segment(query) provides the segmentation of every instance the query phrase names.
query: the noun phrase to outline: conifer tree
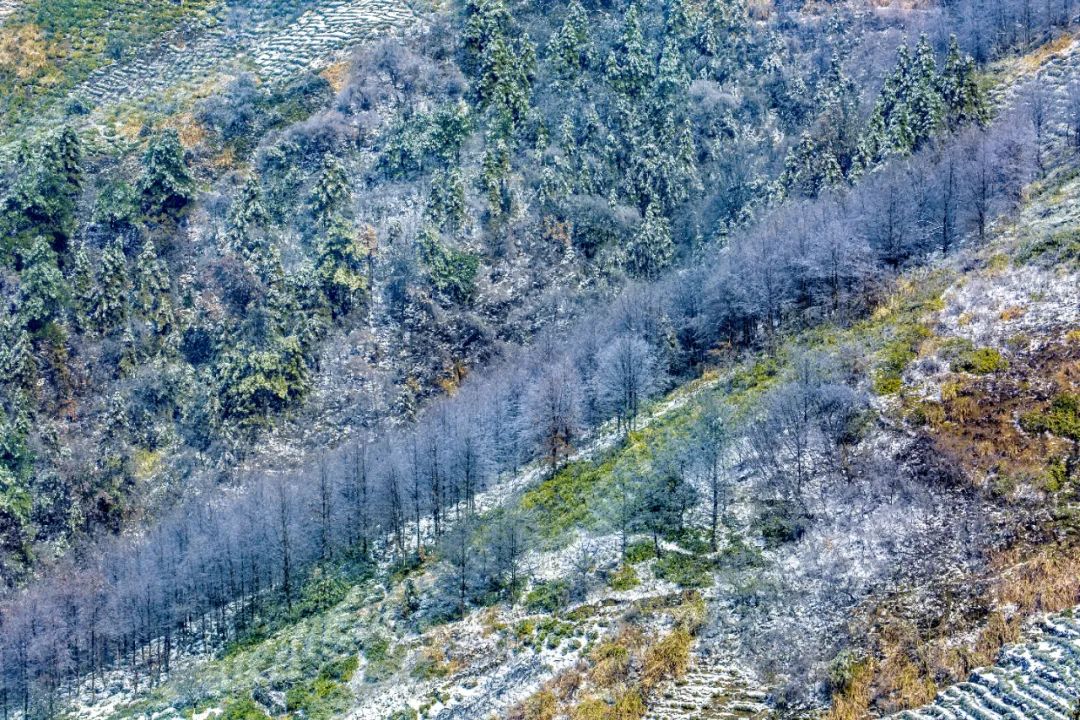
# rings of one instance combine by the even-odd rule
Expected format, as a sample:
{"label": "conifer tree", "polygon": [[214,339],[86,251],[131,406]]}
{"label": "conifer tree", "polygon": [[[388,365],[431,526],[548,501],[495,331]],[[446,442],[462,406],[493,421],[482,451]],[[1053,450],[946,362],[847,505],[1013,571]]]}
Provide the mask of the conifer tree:
{"label": "conifer tree", "polygon": [[127,317],[128,298],[130,290],[126,262],[122,240],[118,238],[109,245],[102,254],[96,285],[92,294],[91,307],[91,320],[99,333],[108,334],[124,323]]}
{"label": "conifer tree", "polygon": [[90,328],[90,316],[94,283],[94,277],[89,258],[85,248],[80,245],[74,253],[74,260],[70,282],[72,299],[72,305],[76,327],[81,330],[86,330]]}
{"label": "conifer tree", "polygon": [[320,226],[325,227],[330,223],[332,217],[343,212],[350,193],[348,178],[344,167],[332,154],[328,154],[324,157],[321,173],[313,189],[310,201],[310,205],[313,217]]}
{"label": "conifer tree", "polygon": [[138,307],[143,316],[152,324],[155,332],[159,336],[166,336],[173,326],[173,314],[170,296],[171,288],[166,268],[158,256],[152,240],[147,239],[137,261],[136,298]]}
{"label": "conifer tree", "polygon": [[175,130],[168,129],[151,141],[142,159],[143,172],[136,186],[142,211],[151,217],[178,213],[194,198],[195,182],[186,163],[183,147]]}
{"label": "conifer tree", "polygon": [[337,218],[324,234],[317,266],[317,273],[332,313],[336,318],[348,314],[359,300],[367,285],[366,268],[366,249],[363,244],[368,232],[373,233],[375,229],[368,227],[363,234],[358,235],[352,225],[343,219]]}
{"label": "conifer tree", "polygon": [[986,102],[977,79],[975,62],[971,57],[962,55],[956,36],[952,35],[949,42],[949,47],[939,81],[939,90],[945,105],[945,116],[947,125],[952,132],[966,125],[986,123],[987,117]]}
{"label": "conifer tree", "polygon": [[3,344],[0,348],[0,383],[6,388],[17,388],[28,391],[32,390],[38,377],[38,371],[29,334],[25,328],[14,322],[14,318],[9,318],[0,334]]}
{"label": "conifer tree", "polygon": [[585,71],[589,69],[592,62],[592,41],[589,29],[589,21],[585,11],[579,0],[572,0],[567,9],[566,18],[560,29],[552,38],[548,47],[548,53],[552,58],[554,65],[562,80],[572,85],[578,84],[583,80]]}
{"label": "conifer tree", "polygon": [[117,370],[120,377],[126,377],[131,375],[139,363],[138,350],[133,332],[130,326],[125,326],[124,330],[121,337],[121,349],[120,356],[118,360]]}
{"label": "conifer tree", "polygon": [[839,163],[830,149],[819,145],[809,133],[804,132],[798,144],[790,150],[785,160],[785,169],[779,181],[785,192],[814,198],[824,189],[840,182],[843,177]]}
{"label": "conifer tree", "polygon": [[69,292],[64,278],[57,266],[57,257],[50,244],[44,237],[38,237],[23,258],[23,269],[20,275],[19,300],[19,314],[26,328],[32,333],[38,332],[48,324],[60,319],[60,315],[69,298]]}
{"label": "conifer tree", "polygon": [[256,177],[252,176],[247,178],[239,194],[234,201],[226,221],[223,243],[226,251],[236,254],[248,264],[264,283],[269,285],[273,283],[273,278],[279,274],[277,268],[280,263],[280,256],[267,228],[271,220],[264,205],[261,187]]}
{"label": "conifer tree", "polygon": [[905,151],[914,151],[937,133],[945,117],[945,104],[940,91],[935,57],[927,37],[923,35],[916,46],[912,69],[911,92],[908,102],[912,119],[912,143]]}
{"label": "conifer tree", "polygon": [[455,232],[463,226],[466,218],[466,201],[465,186],[460,169],[455,167],[448,171],[438,170],[432,175],[431,190],[427,208],[428,219],[444,231]]}
{"label": "conifer tree", "polygon": [[609,54],[606,63],[606,75],[611,86],[615,91],[628,98],[638,98],[650,87],[653,75],[653,54],[643,34],[637,5],[632,5],[626,15],[621,36]]}
{"label": "conifer tree", "polygon": [[28,248],[38,236],[46,237],[61,263],[66,252],[67,244],[75,229],[75,206],[82,183],[81,148],[78,136],[68,127],[59,133],[48,136],[34,151],[26,150],[19,158],[16,178],[10,189],[0,196],[0,249],[16,247]]}
{"label": "conifer tree", "polygon": [[661,213],[656,203],[648,205],[642,225],[630,245],[628,252],[628,268],[635,277],[651,279],[657,277],[672,261],[675,250],[668,221]]}
{"label": "conifer tree", "polygon": [[835,55],[831,58],[829,67],[817,89],[816,98],[817,105],[821,108],[817,124],[816,136],[819,143],[827,147],[843,170],[849,168],[854,157],[859,138],[860,104],[858,87],[854,81],[845,71],[841,59]]}
{"label": "conifer tree", "polygon": [[664,44],[661,54],[654,86],[653,100],[662,111],[672,108],[690,85],[690,76],[680,49],[675,41],[668,39]]}

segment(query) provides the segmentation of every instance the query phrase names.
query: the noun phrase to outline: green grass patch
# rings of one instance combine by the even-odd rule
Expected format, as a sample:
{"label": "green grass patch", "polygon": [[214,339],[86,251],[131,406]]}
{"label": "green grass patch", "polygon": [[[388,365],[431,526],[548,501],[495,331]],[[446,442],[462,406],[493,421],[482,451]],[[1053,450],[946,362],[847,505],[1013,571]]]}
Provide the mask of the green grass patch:
{"label": "green grass patch", "polygon": [[1067,230],[1059,231],[1029,242],[1022,246],[1017,254],[1017,261],[1021,263],[1035,263],[1047,265],[1054,265],[1066,263],[1080,263],[1080,229],[1071,228]]}
{"label": "green grass patch", "polygon": [[1033,412],[1024,414],[1020,419],[1021,427],[1027,432],[1035,434],[1046,432],[1072,441],[1080,444],[1080,395],[1064,393],[1054,398],[1049,408],[1043,412]]}
{"label": "green grass patch", "polygon": [[960,356],[955,364],[956,369],[975,374],[982,375],[1003,371],[1008,368],[1009,362],[995,349],[987,347],[981,347],[969,351]]}
{"label": "green grass patch", "polygon": [[931,336],[930,330],[921,324],[909,323],[895,328],[892,339],[885,343],[878,355],[879,360],[874,373],[873,383],[875,392],[880,395],[890,395],[899,392],[902,386],[902,375],[907,366],[917,357],[919,348],[922,342]]}

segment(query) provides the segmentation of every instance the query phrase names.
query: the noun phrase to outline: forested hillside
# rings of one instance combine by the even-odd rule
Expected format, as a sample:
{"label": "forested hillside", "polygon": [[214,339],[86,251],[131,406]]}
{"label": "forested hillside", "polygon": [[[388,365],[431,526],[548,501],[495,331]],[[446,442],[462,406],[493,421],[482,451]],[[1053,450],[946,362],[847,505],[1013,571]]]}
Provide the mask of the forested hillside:
{"label": "forested hillside", "polygon": [[[0,17],[0,178],[0,577],[0,711],[6,717],[272,717],[612,719],[748,716],[862,717],[920,706],[1021,637],[1030,617],[1078,605],[1076,533],[1078,326],[1075,172],[1080,142],[1080,91],[1071,3],[816,4],[714,0],[635,4],[477,0],[435,6],[257,0],[107,7],[96,0],[22,0]],[[1068,718],[1067,672],[1041,671],[1046,699],[1011,702]],[[956,712],[967,700],[934,703],[918,713]]]}

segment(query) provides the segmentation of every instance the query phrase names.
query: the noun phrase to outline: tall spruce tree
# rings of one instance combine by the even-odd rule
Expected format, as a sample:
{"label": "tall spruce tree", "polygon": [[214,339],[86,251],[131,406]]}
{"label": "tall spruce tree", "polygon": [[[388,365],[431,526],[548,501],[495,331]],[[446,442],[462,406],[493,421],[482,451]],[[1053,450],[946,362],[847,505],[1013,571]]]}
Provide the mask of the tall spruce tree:
{"label": "tall spruce tree", "polygon": [[57,265],[57,256],[48,240],[39,236],[23,257],[23,269],[20,276],[18,313],[25,327],[32,333],[40,332],[47,325],[61,319],[61,315],[69,299],[69,290],[66,282]]}
{"label": "tall spruce tree", "polygon": [[675,250],[668,221],[661,212],[657,204],[653,203],[647,209],[641,226],[628,248],[628,268],[635,277],[650,279],[655,277],[670,264],[674,257]]}
{"label": "tall spruce tree", "polygon": [[155,333],[160,337],[167,335],[172,329],[174,318],[171,300],[170,285],[167,269],[158,256],[152,240],[148,239],[138,257],[136,268],[136,298],[138,309],[146,320],[152,324]]}
{"label": "tall spruce tree", "polygon": [[194,197],[195,183],[186,162],[184,150],[176,130],[168,129],[151,141],[142,159],[143,172],[136,185],[142,211],[151,217],[170,215],[174,216],[186,207]]}
{"label": "tall spruce tree", "polygon": [[640,14],[636,5],[631,5],[625,17],[621,35],[610,52],[606,61],[606,75],[609,83],[614,90],[625,97],[633,99],[642,96],[650,87],[652,83],[654,63],[653,52],[645,38],[641,25]]}
{"label": "tall spruce tree", "polygon": [[98,332],[104,334],[110,333],[125,323],[128,312],[130,286],[128,278],[127,264],[122,240],[118,238],[107,247],[102,254],[96,283],[91,299],[91,320]]}
{"label": "tall spruce tree", "polygon": [[589,30],[589,19],[579,0],[572,0],[567,8],[566,17],[558,32],[552,37],[547,50],[562,81],[572,86],[578,86],[584,79],[584,74],[590,67],[593,61],[592,39]]}

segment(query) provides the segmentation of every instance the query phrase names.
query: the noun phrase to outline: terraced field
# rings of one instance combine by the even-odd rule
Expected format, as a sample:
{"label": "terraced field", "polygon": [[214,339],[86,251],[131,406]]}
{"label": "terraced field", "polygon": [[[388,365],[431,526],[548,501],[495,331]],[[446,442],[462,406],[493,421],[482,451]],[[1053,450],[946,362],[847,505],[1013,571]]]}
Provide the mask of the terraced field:
{"label": "terraced field", "polygon": [[1075,720],[1080,712],[1080,621],[1074,616],[1057,616],[1043,621],[1035,628],[1026,642],[1006,648],[995,667],[974,671],[967,682],[952,686],[940,693],[933,703],[917,710],[907,711],[894,716],[896,720]]}
{"label": "terraced field", "polygon": [[15,11],[18,5],[18,0],[0,0],[0,23],[2,23],[4,19]]}
{"label": "terraced field", "polygon": [[314,5],[289,23],[256,6],[242,22],[231,22],[221,7],[210,26],[176,33],[161,47],[147,49],[136,59],[106,66],[95,72],[71,94],[91,101],[95,107],[109,106],[138,96],[161,91],[186,81],[201,80],[215,70],[248,70],[264,81],[282,80],[303,69],[314,69],[359,42],[395,28],[406,27],[416,19],[414,13],[401,0],[325,0]]}
{"label": "terraced field", "polygon": [[[650,701],[645,720],[759,720],[770,716],[770,709],[765,703],[767,696],[760,686],[738,669],[740,664],[729,650],[737,644],[737,638],[733,635],[721,633],[704,639],[693,654],[690,668],[682,678],[662,685]],[[725,612],[727,608],[721,602],[715,609],[719,612]]]}

